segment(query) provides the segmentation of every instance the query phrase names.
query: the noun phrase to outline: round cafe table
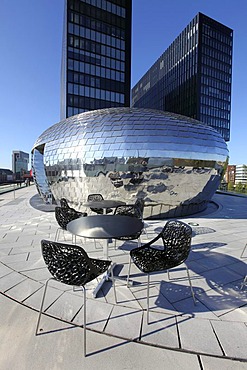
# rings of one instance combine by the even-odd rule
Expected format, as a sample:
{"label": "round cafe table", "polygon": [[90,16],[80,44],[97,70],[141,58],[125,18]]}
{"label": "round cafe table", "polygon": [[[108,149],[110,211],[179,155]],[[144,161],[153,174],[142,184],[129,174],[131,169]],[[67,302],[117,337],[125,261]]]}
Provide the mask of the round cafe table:
{"label": "round cafe table", "polygon": [[[139,232],[143,229],[143,223],[140,219],[133,217],[128,216],[110,215],[91,215],[93,216],[81,217],[76,219],[68,223],[67,230],[74,235],[94,239],[104,239],[103,248],[103,255],[104,259],[108,259],[108,243],[109,239],[133,235]],[[110,274],[106,273],[101,281],[94,291],[93,295],[96,297],[98,291],[101,287],[105,280],[109,280],[109,275]]]}

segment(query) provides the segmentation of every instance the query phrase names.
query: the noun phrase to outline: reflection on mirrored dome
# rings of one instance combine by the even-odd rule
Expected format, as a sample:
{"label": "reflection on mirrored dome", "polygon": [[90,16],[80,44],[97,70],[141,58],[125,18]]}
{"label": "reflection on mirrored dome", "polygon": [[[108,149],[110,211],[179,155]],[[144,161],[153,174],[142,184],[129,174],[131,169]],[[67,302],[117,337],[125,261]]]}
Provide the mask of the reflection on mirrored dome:
{"label": "reflection on mirrored dome", "polygon": [[68,118],[52,126],[40,135],[32,148],[32,166],[34,179],[39,193],[45,201],[51,198],[56,202],[64,197],[77,208],[81,209],[89,194],[94,193],[101,193],[105,199],[114,199],[123,200],[128,203],[132,203],[138,198],[143,198],[145,202],[144,218],[158,218],[177,217],[195,213],[204,209],[218,187],[228,155],[227,145],[219,133],[210,127],[193,119],[172,113],[147,109],[127,108],[111,108],[82,113]]}

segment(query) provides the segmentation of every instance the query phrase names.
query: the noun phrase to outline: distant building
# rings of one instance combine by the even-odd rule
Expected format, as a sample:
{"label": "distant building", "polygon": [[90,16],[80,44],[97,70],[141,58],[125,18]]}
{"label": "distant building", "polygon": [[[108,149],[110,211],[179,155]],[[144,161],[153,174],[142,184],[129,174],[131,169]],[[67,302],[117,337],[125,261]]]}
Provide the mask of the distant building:
{"label": "distant building", "polygon": [[247,165],[241,164],[243,165],[236,165],[236,171],[235,180],[235,184],[241,183],[243,184],[247,184]]}
{"label": "distant building", "polygon": [[226,141],[230,140],[231,85],[232,77],[232,60],[233,38],[233,30],[201,13],[198,13],[180,34],[132,89],[132,106],[140,108],[150,108],[177,113],[196,119],[216,129],[223,137]]}
{"label": "distant building", "polygon": [[24,174],[28,173],[29,158],[29,154],[22,151],[19,151],[15,150],[17,151],[12,151],[12,170],[15,175],[16,179],[17,180],[22,179]]}
{"label": "distant building", "polygon": [[228,165],[226,171],[225,175],[225,179],[226,183],[230,183],[234,185],[235,183],[236,169],[236,165]]}
{"label": "distant building", "polygon": [[0,183],[8,182],[11,181],[15,180],[15,177],[12,171],[8,169],[6,169],[0,168]]}
{"label": "distant building", "polygon": [[65,0],[64,28],[61,83],[61,120],[79,113],[91,110],[113,107],[130,107],[131,57],[131,30],[132,8],[132,0]]}

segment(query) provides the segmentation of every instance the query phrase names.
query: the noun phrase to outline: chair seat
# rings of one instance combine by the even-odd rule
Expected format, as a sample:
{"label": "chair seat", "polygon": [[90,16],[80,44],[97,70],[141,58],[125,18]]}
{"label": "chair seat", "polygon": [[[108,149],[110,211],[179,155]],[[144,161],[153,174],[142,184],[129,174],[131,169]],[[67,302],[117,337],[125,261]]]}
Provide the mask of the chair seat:
{"label": "chair seat", "polygon": [[130,255],[133,261],[140,270],[145,273],[149,273],[154,272],[166,270],[174,267],[180,264],[184,261],[178,263],[178,260],[173,257],[174,256],[169,256],[165,250],[161,250],[153,248],[145,248],[141,247],[130,251]]}

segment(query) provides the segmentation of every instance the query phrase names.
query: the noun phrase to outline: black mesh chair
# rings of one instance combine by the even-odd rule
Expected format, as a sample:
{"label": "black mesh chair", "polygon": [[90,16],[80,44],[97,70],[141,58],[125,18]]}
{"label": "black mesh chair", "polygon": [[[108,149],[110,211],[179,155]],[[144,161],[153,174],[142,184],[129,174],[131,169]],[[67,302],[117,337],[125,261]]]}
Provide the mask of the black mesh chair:
{"label": "black mesh chair", "polygon": [[[87,201],[89,202],[92,201],[100,202],[100,201],[104,200],[103,196],[100,194],[89,194],[88,197]],[[103,208],[91,208],[90,206],[91,211],[92,211],[98,214],[103,214],[104,212],[103,213]],[[107,210],[106,208],[106,213],[111,213],[113,210],[109,208]]]}
{"label": "black mesh chair", "polygon": [[60,227],[57,230],[55,236],[55,241],[58,240],[60,231],[64,231],[63,232],[67,230],[67,224],[71,221],[76,219],[80,217],[84,217],[87,216],[87,213],[85,213],[79,212],[72,208],[68,206],[69,207],[64,206],[58,207],[59,206],[55,207],[55,217],[57,222]]}
{"label": "black mesh chair", "polygon": [[67,214],[70,214],[74,216],[75,215],[77,215],[77,218],[82,216],[87,215],[87,214],[77,211],[73,208],[69,206],[67,200],[64,198],[63,197],[60,201],[60,205],[63,210],[67,212]]}
{"label": "black mesh chair", "polygon": [[[150,274],[156,272],[168,270],[185,262],[189,255],[191,247],[192,230],[190,226],[178,220],[172,220],[167,222],[161,233],[148,243],[138,248],[131,250],[130,255],[129,271],[128,273],[127,284],[129,287],[129,280],[131,265],[131,260],[143,272],[147,274],[147,321],[149,324],[149,294]],[[187,274],[189,281],[192,296],[195,304],[195,298],[188,269],[186,265]],[[153,244],[161,239],[163,243],[162,247]]]}
{"label": "black mesh chair", "polygon": [[[123,205],[116,207],[114,214],[115,215],[134,217],[141,219],[142,219],[141,214],[139,208],[135,205]],[[128,241],[129,240],[138,240],[138,246],[140,246],[140,237],[142,233],[142,230],[141,230],[135,234],[130,235],[121,237],[115,238],[115,249],[116,247],[116,240]]]}
{"label": "black mesh chair", "polygon": [[135,208],[136,206],[140,214],[140,217],[143,218],[143,214],[145,203],[143,199],[141,198],[137,198],[136,202],[135,203]]}
{"label": "black mesh chair", "polygon": [[41,240],[41,248],[44,261],[52,277],[47,280],[45,286],[38,318],[35,335],[38,334],[41,316],[43,312],[43,308],[49,280],[53,280],[75,287],[81,287],[84,293],[84,321],[83,325],[84,329],[84,356],[86,356],[86,290],[85,285],[99,276],[110,268],[111,268],[111,278],[114,289],[115,301],[116,299],[116,295],[114,278],[112,268],[111,261],[95,259],[89,257],[83,248],[75,245],[66,244],[45,240]]}

